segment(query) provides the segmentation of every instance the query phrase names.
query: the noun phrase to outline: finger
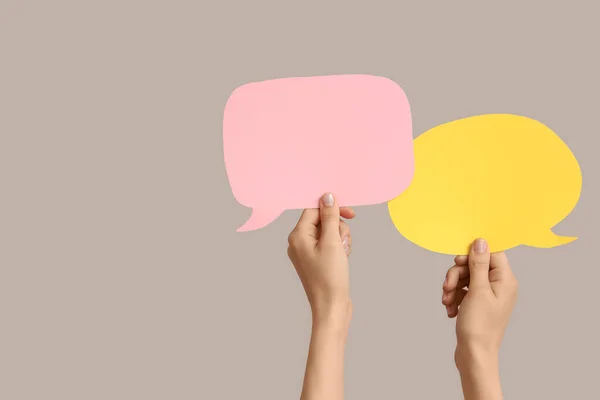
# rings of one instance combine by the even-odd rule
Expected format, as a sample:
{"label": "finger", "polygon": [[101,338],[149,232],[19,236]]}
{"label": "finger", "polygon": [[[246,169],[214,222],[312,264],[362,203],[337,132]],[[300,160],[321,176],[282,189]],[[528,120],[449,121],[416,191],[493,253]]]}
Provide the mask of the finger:
{"label": "finger", "polygon": [[320,242],[327,243],[340,243],[339,229],[340,225],[340,211],[334,197],[331,193],[327,193],[321,198],[320,205],[320,221],[321,231]]}
{"label": "finger", "polygon": [[453,303],[455,301],[457,293],[459,293],[463,288],[468,287],[468,286],[470,282],[469,278],[465,278],[458,281],[455,288],[451,290],[443,292],[442,301],[443,305],[449,305]]}
{"label": "finger", "polygon": [[340,239],[342,239],[350,234],[350,228],[348,224],[345,221],[341,220],[340,219],[339,225]]}
{"label": "finger", "polygon": [[348,235],[348,243],[346,253],[349,257],[352,252],[352,248],[353,250],[352,244],[353,240],[351,232]]}
{"label": "finger", "polygon": [[348,207],[341,207],[340,210],[340,214],[342,218],[349,219],[353,219],[356,215],[355,211],[352,208]]}
{"label": "finger", "polygon": [[345,222],[341,220],[340,221],[340,240],[341,238],[343,248],[348,256],[351,250],[351,236],[350,229],[349,225]]}
{"label": "finger", "polygon": [[456,265],[463,266],[468,266],[468,256],[464,255],[457,255],[454,260]]}
{"label": "finger", "polygon": [[350,236],[346,236],[342,241],[342,245],[345,253],[349,256],[351,251],[351,247],[350,240],[351,240]]}
{"label": "finger", "polygon": [[490,254],[487,242],[483,239],[476,239],[471,246],[468,263],[470,275],[470,286],[471,290],[491,290],[489,279],[490,259]]}
{"label": "finger", "polygon": [[449,318],[453,318],[457,316],[459,311],[459,307],[462,302],[464,298],[467,294],[468,290],[464,289],[460,289],[462,290],[457,291],[456,297],[454,302],[449,306],[446,307],[447,313]]}
{"label": "finger", "polygon": [[468,266],[462,266],[456,265],[451,267],[447,272],[445,281],[443,285],[443,291],[450,291],[456,289],[458,281],[469,277],[469,270]]}

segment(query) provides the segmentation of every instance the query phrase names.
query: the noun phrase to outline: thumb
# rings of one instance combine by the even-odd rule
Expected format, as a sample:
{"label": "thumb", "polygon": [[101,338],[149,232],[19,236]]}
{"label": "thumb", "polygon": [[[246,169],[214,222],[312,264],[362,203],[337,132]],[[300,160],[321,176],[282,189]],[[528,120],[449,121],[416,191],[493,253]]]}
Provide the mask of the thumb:
{"label": "thumb", "polygon": [[468,262],[470,274],[470,279],[469,290],[476,290],[487,289],[491,290],[491,286],[489,281],[490,259],[490,254],[487,242],[483,239],[476,239],[471,246]]}
{"label": "thumb", "polygon": [[323,195],[320,202],[320,212],[321,234],[320,240],[330,242],[337,241],[341,243],[339,234],[340,218],[340,211],[334,197],[331,193]]}

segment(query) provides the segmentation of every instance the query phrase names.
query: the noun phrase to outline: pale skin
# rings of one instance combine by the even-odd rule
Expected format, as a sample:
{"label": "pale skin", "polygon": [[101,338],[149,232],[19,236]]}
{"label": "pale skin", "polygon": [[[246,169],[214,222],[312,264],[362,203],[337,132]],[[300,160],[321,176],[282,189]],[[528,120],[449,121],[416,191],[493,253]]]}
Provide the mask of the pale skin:
{"label": "pale skin", "polygon": [[[356,215],[351,208],[339,208],[333,195],[326,194],[320,199],[320,209],[305,209],[289,238],[288,254],[304,287],[312,313],[312,331],[302,391],[300,400],[341,400],[344,396],[344,359],[346,340],[352,315],[352,302],[350,296],[348,258],[352,250],[352,239],[349,227],[343,219],[352,219]],[[454,265],[448,270],[443,287],[442,302],[449,318],[457,318],[456,328],[457,342],[455,354],[455,362],[460,375],[465,400],[498,400],[503,399],[498,369],[498,355],[503,336],[517,298],[517,283],[504,253],[490,254],[485,240],[479,239],[473,243],[469,256],[456,256]]]}
{"label": "pale skin", "polygon": [[449,318],[457,317],[456,327],[457,343],[455,354],[455,362],[460,374],[465,400],[499,400],[503,399],[498,368],[498,355],[504,334],[517,299],[518,283],[511,269],[506,255],[502,252],[490,254],[487,244],[484,239],[478,239],[472,244],[469,256],[459,256],[455,258],[455,265],[448,270],[443,287],[442,302],[445,306]]}
{"label": "pale skin", "polygon": [[339,209],[332,195],[324,195],[320,202],[320,209],[308,209],[304,211],[297,225],[289,236],[288,254],[296,270],[304,288],[312,311],[312,331],[301,400],[316,400],[320,399],[335,400],[343,400],[344,353],[347,335],[352,313],[352,306],[349,290],[349,271],[348,256],[350,255],[352,242],[348,225],[339,218],[344,217],[349,219],[354,217],[354,212],[348,208]]}

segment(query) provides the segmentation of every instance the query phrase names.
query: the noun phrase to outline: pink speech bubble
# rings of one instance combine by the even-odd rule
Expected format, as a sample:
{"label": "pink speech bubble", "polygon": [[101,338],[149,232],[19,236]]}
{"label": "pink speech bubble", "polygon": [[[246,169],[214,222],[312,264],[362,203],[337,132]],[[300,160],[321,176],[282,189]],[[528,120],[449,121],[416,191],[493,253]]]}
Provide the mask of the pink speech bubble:
{"label": "pink speech bubble", "polygon": [[386,78],[366,75],[339,75],[333,76],[287,78],[246,84],[237,88],[230,97],[225,107],[223,130],[225,165],[234,197],[241,204],[253,209],[251,217],[237,232],[262,228],[276,219],[286,210],[318,207],[320,195],[332,192],[341,206],[371,205],[390,201],[407,188],[413,178],[414,166],[412,123],[409,103],[403,90],[394,82]]}

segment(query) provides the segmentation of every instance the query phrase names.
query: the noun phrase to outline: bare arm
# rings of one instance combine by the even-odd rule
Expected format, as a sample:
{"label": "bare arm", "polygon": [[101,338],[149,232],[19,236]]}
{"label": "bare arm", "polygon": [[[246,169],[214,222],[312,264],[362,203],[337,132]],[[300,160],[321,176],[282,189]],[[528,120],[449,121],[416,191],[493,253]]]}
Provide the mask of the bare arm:
{"label": "bare arm", "polygon": [[502,400],[503,396],[500,381],[498,362],[498,356],[504,333],[516,302],[518,285],[504,252],[490,254],[487,244],[482,238],[473,243],[469,256],[456,256],[454,266],[449,269],[444,283],[442,301],[450,318],[457,317],[456,329],[457,343],[455,354],[455,362],[460,375],[465,400]]}
{"label": "bare arm", "polygon": [[351,314],[351,305],[349,301],[346,306],[340,305],[339,311],[334,309],[322,316],[316,316],[313,321],[312,332],[301,400],[325,399],[330,400],[341,400],[344,396],[344,359],[346,340]]}
{"label": "bare arm", "polygon": [[470,352],[464,352],[457,355],[457,367],[459,371],[463,390],[465,400],[503,400],[503,396],[500,381],[498,366],[498,356],[482,351],[474,350]]}
{"label": "bare arm", "polygon": [[349,290],[349,274],[348,257],[351,251],[351,239],[349,226],[339,218],[354,218],[354,213],[351,209],[338,207],[332,195],[324,195],[320,204],[320,209],[308,209],[304,211],[297,225],[289,237],[288,254],[296,270],[304,288],[312,311],[312,331],[302,391],[301,400],[342,400],[344,395],[344,354],[348,330],[352,312],[352,307]]}

